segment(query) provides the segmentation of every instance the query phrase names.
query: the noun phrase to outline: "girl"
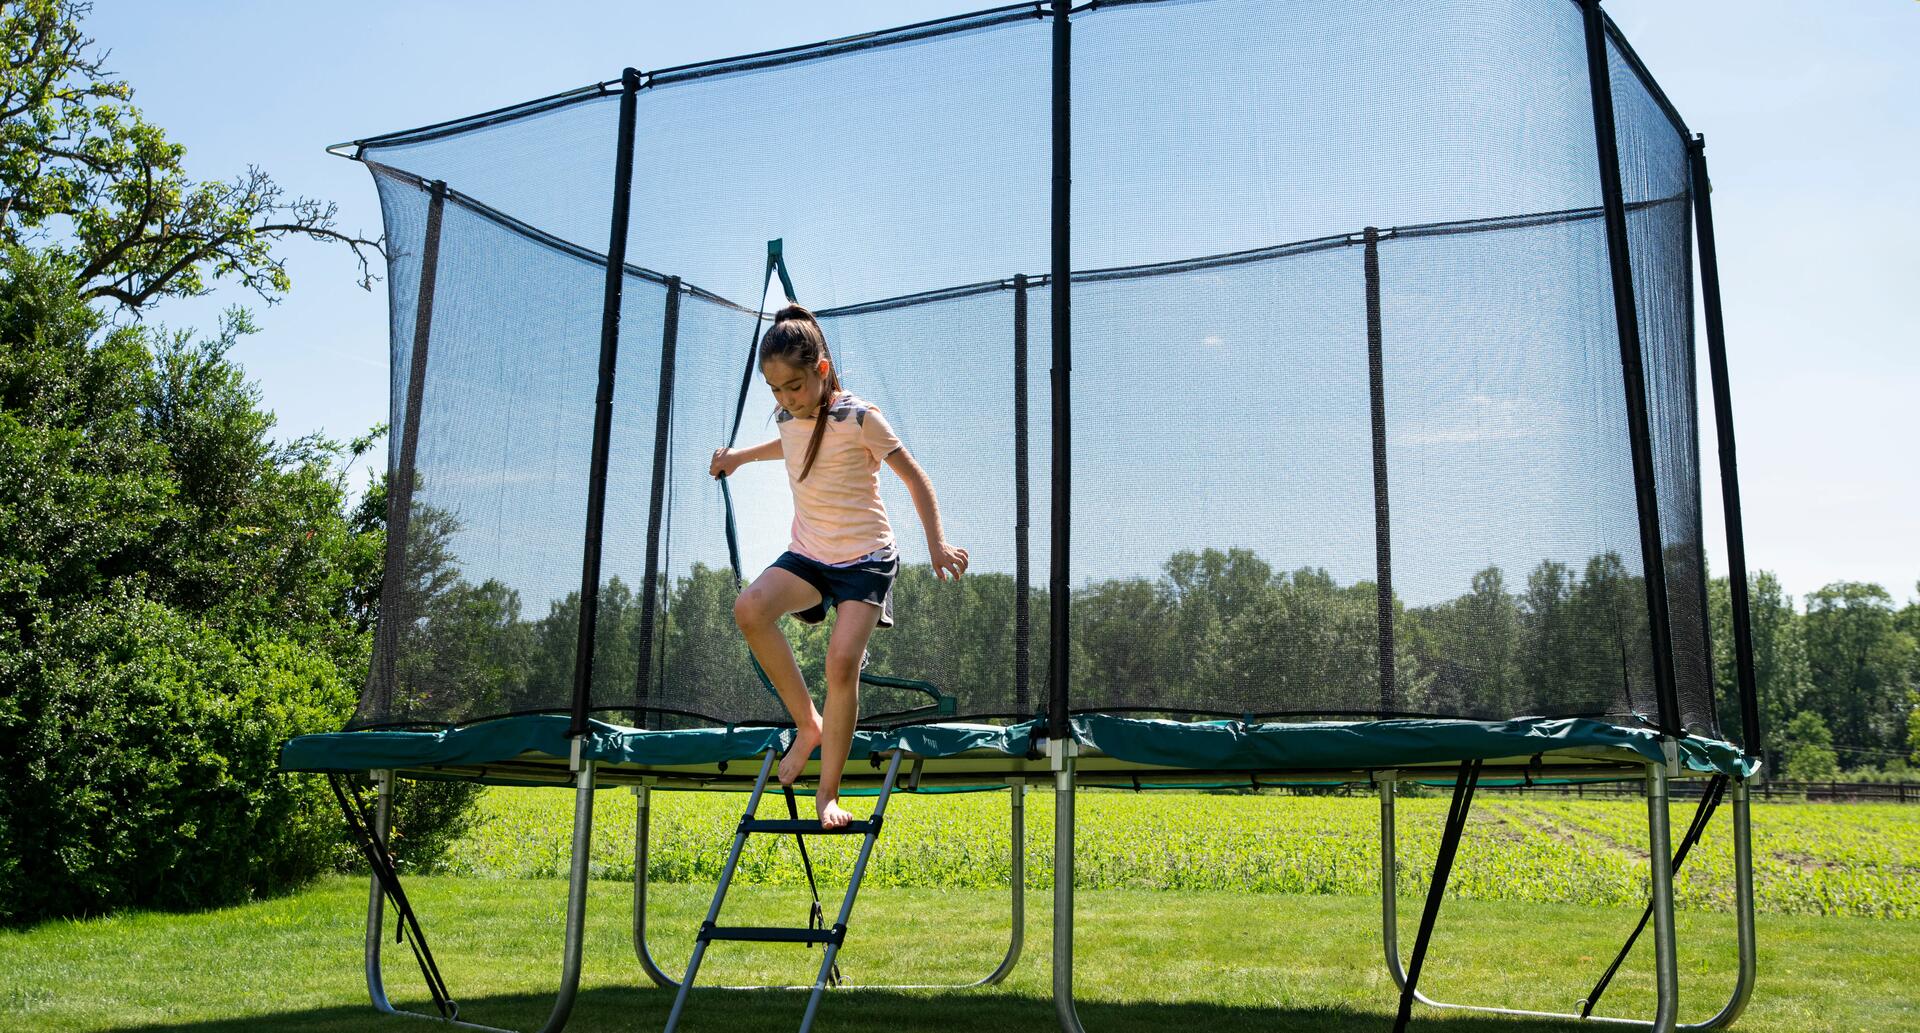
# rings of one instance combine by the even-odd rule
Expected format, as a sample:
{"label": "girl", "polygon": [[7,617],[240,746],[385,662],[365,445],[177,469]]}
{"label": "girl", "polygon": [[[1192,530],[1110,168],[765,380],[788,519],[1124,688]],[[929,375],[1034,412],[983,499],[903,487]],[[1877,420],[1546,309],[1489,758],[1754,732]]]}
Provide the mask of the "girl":
{"label": "girl", "polygon": [[[748,462],[785,458],[794,504],[790,547],[736,599],[735,619],[752,652],[796,723],[796,738],[779,766],[779,782],[792,785],[817,746],[821,751],[820,780],[814,803],[823,828],[842,828],[853,816],[836,799],[858,712],[858,678],[872,630],[892,625],[891,586],[898,569],[897,549],[878,486],[878,468],[884,460],[907,486],[927,535],[932,567],[939,578],[962,576],[968,565],[967,551],[947,544],[931,484],[875,406],[842,390],[821,329],[811,313],[796,304],[781,309],[758,347],[758,365],[777,402],[778,438],[750,448],[715,450],[709,473],[721,478]],[[823,622],[830,607],[837,613],[826,659],[827,697],[824,717],[815,705],[777,620],[789,612],[805,623]]]}

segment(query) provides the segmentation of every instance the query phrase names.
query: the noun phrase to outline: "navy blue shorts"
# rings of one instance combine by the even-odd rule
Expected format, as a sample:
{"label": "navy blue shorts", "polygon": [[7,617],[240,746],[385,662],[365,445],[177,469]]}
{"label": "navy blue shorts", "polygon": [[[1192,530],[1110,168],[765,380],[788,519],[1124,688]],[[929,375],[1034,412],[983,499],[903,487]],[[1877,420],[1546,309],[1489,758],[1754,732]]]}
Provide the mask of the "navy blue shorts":
{"label": "navy blue shorts", "polygon": [[870,603],[882,607],[878,627],[885,628],[894,625],[890,592],[899,566],[897,554],[890,548],[846,565],[829,565],[791,551],[784,552],[770,565],[797,575],[821,594],[821,602],[792,615],[806,624],[818,624],[825,620],[828,610],[845,601]]}

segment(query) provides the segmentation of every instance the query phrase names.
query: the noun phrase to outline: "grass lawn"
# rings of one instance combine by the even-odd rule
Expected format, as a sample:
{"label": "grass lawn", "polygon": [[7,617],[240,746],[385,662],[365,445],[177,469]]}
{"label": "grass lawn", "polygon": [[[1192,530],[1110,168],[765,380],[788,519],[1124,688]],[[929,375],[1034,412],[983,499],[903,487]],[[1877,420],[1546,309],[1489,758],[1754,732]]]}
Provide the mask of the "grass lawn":
{"label": "grass lawn", "polygon": [[[380,1018],[367,1007],[358,967],[365,883],[338,877],[290,898],[200,914],[135,914],[0,933],[0,1030],[344,1031],[425,1029],[416,1021]],[[1099,889],[1080,894],[1077,980],[1081,1016],[1091,1031],[1369,1031],[1389,1029],[1396,996],[1378,958],[1377,906],[1364,897]],[[1759,991],[1737,1028],[1755,1032],[1920,1030],[1919,921],[1762,914]],[[544,1019],[559,972],[564,884],[553,880],[419,877],[409,886],[466,1019],[531,1030]],[[1582,995],[1635,917],[1630,909],[1465,899],[1448,900],[1422,989],[1443,998],[1566,1010]],[[1005,891],[878,887],[863,894],[843,963],[850,980],[915,983],[971,980],[992,969],[1005,945]],[[1025,960],[1001,988],[950,993],[836,990],[823,1005],[819,1030],[1050,1030],[1048,896],[1032,895]],[[569,1029],[629,1032],[662,1027],[672,995],[644,987],[629,944],[630,886],[606,879],[592,884],[583,988]],[[1732,984],[1732,921],[1726,913],[1681,913],[1683,1022],[1716,1010]],[[803,994],[710,992],[696,995],[683,1026],[689,1033],[797,1028]],[[711,951],[705,979],[734,982],[806,982],[820,955],[795,946],[725,944]],[[656,953],[669,972],[681,969],[711,887],[670,883],[652,889]],[[730,898],[727,922],[792,924],[804,920],[804,893],[788,886],[747,885]],[[1543,1033],[1589,1026],[1420,1010],[1415,1027],[1469,1033]],[[1651,1007],[1648,949],[1642,948],[1609,995],[1607,1013],[1644,1015]],[[397,1002],[426,1008],[410,955],[389,943],[387,973]],[[1403,898],[1403,938],[1410,942],[1419,900]]]}

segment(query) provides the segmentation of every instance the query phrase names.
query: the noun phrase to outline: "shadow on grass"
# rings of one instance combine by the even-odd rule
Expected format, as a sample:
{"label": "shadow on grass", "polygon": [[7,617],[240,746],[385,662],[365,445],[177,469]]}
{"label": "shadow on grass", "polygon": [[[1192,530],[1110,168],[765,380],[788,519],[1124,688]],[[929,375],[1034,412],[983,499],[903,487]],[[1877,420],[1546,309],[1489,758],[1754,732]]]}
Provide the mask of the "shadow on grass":
{"label": "shadow on grass", "polygon": [[[1058,1028],[1050,999],[995,990],[925,994],[870,990],[829,991],[822,1003],[816,1027],[822,1033],[901,1033],[906,1030],[951,1033],[1047,1032]],[[1159,1033],[1172,1030],[1200,1033],[1373,1033],[1392,1029],[1394,1000],[1385,1000],[1378,1009],[1235,1006],[1205,1003],[1080,1003],[1079,1014],[1089,1033]],[[378,1015],[366,1004],[184,1023],[120,1027],[130,1033],[343,1033],[347,1031],[428,1030],[418,1019]],[[805,991],[695,991],[679,1028],[687,1033],[739,1033],[743,1031],[797,1029],[807,1000]],[[674,995],[659,989],[606,988],[580,992],[566,1028],[571,1033],[630,1033],[663,1028]],[[1591,1024],[1435,1011],[1416,1008],[1411,1028],[1458,1033],[1562,1033],[1591,1028]],[[518,1030],[537,1030],[548,1016],[553,999],[534,995],[502,995],[461,1002],[462,1020]],[[408,1005],[431,1012],[430,1003]]]}

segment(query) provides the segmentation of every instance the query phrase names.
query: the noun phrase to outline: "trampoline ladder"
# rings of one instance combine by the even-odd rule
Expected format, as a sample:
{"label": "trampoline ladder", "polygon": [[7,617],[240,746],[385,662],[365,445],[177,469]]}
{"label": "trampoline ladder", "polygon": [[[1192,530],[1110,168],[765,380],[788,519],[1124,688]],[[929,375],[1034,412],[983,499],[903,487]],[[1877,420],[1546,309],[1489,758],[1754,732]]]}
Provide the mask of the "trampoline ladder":
{"label": "trampoline ladder", "polygon": [[[836,958],[846,936],[847,923],[884,818],[903,754],[898,750],[893,752],[871,817],[834,830],[823,829],[818,820],[756,818],[757,808],[779,757],[777,748],[767,751],[736,833],[707,916],[698,933],[694,949],[665,1027],[667,1033],[674,1033],[708,946],[717,941],[776,942],[825,945],[825,952],[802,1019],[800,1033],[809,1032],[826,986],[837,977]],[[829,927],[825,925],[816,888],[811,923],[806,927],[726,927],[716,924],[748,837],[755,833],[793,834],[797,837],[812,835],[859,835],[864,837],[835,922]],[[811,864],[802,837],[799,848],[812,882]],[[789,811],[795,813],[790,789],[788,793]]]}

